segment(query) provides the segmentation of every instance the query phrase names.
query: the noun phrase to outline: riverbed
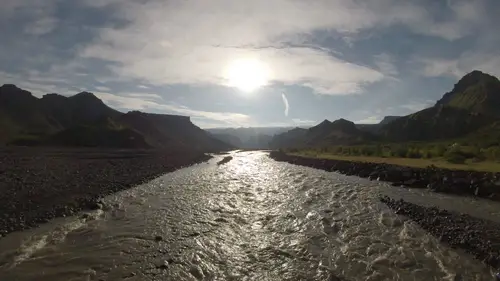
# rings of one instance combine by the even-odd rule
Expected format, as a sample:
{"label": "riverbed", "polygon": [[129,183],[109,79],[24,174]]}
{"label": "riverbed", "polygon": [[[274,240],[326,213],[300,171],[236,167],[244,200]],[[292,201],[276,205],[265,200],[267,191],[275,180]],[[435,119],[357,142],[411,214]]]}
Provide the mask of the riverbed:
{"label": "riverbed", "polygon": [[216,280],[479,280],[492,280],[493,270],[463,251],[448,247],[410,221],[395,214],[378,200],[380,193],[426,205],[440,206],[499,222],[500,205],[495,202],[392,187],[384,183],[273,161],[265,151],[231,152],[233,159],[223,165],[216,165],[224,156],[215,156],[212,160],[163,175],[149,182],[104,198],[102,209],[51,221],[38,228],[10,234],[0,240],[0,280]]}

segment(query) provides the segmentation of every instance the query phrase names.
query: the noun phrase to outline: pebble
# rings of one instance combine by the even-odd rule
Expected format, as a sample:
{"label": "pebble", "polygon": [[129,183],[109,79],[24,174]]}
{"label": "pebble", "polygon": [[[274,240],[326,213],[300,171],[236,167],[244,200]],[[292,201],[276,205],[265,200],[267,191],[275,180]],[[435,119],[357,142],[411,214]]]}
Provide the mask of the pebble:
{"label": "pebble", "polygon": [[[114,192],[128,188],[150,180],[184,166],[206,161],[212,157],[196,152],[179,151],[175,152],[167,152],[121,151],[110,149],[49,148],[27,147],[9,147],[0,149],[0,172],[0,206],[0,233],[5,234],[36,226],[53,218],[72,215],[82,210],[93,210],[102,209],[107,206],[99,199]],[[83,219],[89,218],[83,215]]]}
{"label": "pebble", "polygon": [[405,216],[417,223],[422,228],[430,233],[437,238],[453,247],[461,248],[492,267],[497,268],[500,264],[498,257],[500,257],[500,224],[498,223],[470,216],[469,215],[456,213],[434,207],[425,207],[405,201],[401,199],[397,200],[391,198],[387,196],[381,196],[380,201],[384,203],[397,214]]}

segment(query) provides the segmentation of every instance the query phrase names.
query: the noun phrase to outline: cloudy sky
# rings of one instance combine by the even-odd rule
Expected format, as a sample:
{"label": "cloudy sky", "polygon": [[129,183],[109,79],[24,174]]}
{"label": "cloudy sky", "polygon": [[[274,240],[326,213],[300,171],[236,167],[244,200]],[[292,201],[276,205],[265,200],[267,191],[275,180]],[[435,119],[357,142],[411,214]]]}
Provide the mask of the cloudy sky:
{"label": "cloudy sky", "polygon": [[70,96],[84,90],[95,93],[109,105],[122,111],[135,110],[192,116],[192,121],[202,127],[307,125],[326,119],[333,120],[342,117],[353,121],[373,123],[388,115],[408,114],[432,104],[464,74],[478,69],[500,77],[500,17],[500,0],[423,0],[419,1],[381,0],[141,0],[1,0],[0,25],[2,40],[0,47],[0,84],[12,83],[29,90],[38,96],[54,92]]}

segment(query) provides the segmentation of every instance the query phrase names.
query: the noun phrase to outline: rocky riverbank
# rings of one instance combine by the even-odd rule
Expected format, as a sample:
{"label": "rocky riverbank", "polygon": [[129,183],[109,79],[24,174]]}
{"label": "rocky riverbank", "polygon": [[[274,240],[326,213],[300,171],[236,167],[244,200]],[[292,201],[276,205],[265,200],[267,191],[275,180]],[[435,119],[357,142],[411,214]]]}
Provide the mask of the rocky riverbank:
{"label": "rocky riverbank", "polygon": [[15,231],[35,226],[55,217],[71,215],[83,209],[95,209],[100,207],[99,198],[117,191],[132,187],[174,170],[210,159],[211,157],[203,153],[181,151],[173,152],[144,150],[78,149],[6,148],[0,150],[0,236]]}
{"label": "rocky riverbank", "polygon": [[472,171],[464,171],[443,169],[435,167],[421,168],[406,167],[388,164],[361,162],[327,159],[309,158],[291,155],[278,151],[272,151],[269,156],[275,160],[329,171],[333,171],[348,175],[353,175],[369,179],[389,182],[396,186],[415,188],[427,188],[436,192],[440,192],[461,195],[475,196],[500,201],[500,173],[492,173]]}
{"label": "rocky riverbank", "polygon": [[421,206],[401,200],[396,200],[384,196],[379,199],[397,214],[405,216],[414,221],[421,227],[442,241],[453,247],[460,248],[473,255],[478,259],[495,268],[500,267],[500,224],[490,221],[477,218],[464,214],[460,214],[439,209],[435,207],[425,207]]}

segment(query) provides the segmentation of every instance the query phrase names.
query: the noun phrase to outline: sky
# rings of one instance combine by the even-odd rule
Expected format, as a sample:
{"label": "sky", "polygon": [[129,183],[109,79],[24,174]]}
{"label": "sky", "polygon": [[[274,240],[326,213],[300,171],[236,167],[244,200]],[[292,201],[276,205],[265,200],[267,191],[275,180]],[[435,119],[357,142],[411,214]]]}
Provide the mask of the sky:
{"label": "sky", "polygon": [[360,123],[375,123],[388,115],[405,115],[432,105],[465,74],[476,69],[500,77],[500,34],[497,30],[500,22],[500,0],[423,0],[419,1],[385,0],[140,0],[1,0],[0,29],[2,40],[0,47],[0,84],[15,84],[39,97],[47,93],[70,95],[83,91],[92,92],[110,106],[125,112],[131,110],[168,114],[189,115],[194,123],[203,128],[265,126],[308,126],[322,121],[343,118]]}

